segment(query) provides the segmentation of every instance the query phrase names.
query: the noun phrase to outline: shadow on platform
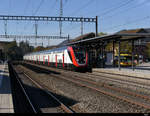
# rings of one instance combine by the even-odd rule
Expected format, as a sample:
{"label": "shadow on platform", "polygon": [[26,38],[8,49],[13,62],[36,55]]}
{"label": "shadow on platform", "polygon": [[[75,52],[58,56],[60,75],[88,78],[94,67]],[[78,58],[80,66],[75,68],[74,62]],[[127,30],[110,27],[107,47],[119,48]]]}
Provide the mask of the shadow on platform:
{"label": "shadow on platform", "polygon": [[4,75],[0,74],[0,94],[11,94],[11,88],[10,81],[10,77],[9,77],[4,74],[2,74]]}

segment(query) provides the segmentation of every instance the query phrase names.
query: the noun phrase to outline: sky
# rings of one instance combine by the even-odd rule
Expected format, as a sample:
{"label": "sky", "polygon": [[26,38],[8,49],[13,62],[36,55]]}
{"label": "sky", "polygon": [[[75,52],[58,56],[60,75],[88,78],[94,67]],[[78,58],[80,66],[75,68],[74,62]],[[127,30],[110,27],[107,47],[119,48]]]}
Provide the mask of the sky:
{"label": "sky", "polygon": [[[150,0],[63,0],[63,16],[85,17],[94,18],[98,15],[98,32],[104,32],[110,34],[117,32],[124,29],[148,28],[150,28],[150,13],[149,15],[150,7]],[[60,12],[60,0],[1,0],[0,9],[0,15],[7,15],[40,16],[59,16]],[[9,35],[35,35],[35,31],[34,24],[35,26],[35,21],[7,21],[7,33]],[[38,35],[55,36],[59,36],[59,23],[57,22],[43,22],[37,21],[38,27]],[[70,36],[70,38],[74,38],[81,35],[81,23],[65,22],[63,22],[62,33],[63,31],[62,36]],[[95,24],[93,23],[84,23],[83,26],[83,32],[84,34],[90,32],[95,32]],[[5,30],[4,23],[6,23],[2,19],[0,22],[0,35],[5,34]],[[59,43],[63,41],[64,40],[50,40],[49,46],[50,45],[56,45]],[[44,46],[48,46],[48,41],[44,40]],[[31,42],[30,43],[34,45],[35,41],[34,39],[29,41]],[[42,42],[43,41],[39,40],[38,40],[39,46]],[[9,39],[5,39],[6,41]]]}

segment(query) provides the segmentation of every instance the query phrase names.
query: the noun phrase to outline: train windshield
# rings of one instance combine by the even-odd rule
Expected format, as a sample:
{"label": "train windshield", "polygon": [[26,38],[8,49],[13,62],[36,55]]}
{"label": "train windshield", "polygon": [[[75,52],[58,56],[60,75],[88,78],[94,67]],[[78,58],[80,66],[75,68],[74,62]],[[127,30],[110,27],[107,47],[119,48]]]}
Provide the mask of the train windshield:
{"label": "train windshield", "polygon": [[121,62],[126,62],[130,63],[132,61],[132,57],[130,56],[121,56],[120,58]]}
{"label": "train windshield", "polygon": [[75,47],[73,48],[76,59],[79,64],[85,64],[86,58],[86,51],[82,48],[77,47],[76,49]]}

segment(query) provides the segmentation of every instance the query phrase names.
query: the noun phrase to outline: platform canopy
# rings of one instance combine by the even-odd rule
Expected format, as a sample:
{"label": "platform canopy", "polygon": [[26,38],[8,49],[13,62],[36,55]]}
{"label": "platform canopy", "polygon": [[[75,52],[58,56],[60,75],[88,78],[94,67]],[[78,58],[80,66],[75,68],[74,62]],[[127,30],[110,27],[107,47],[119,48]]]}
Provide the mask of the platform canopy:
{"label": "platform canopy", "polygon": [[68,45],[76,45],[90,47],[98,46],[106,43],[112,41],[116,42],[121,41],[128,41],[142,39],[148,37],[150,37],[150,34],[140,33],[136,34],[138,33],[131,33],[133,34],[129,33],[123,33],[119,34],[113,34],[101,36],[91,38],[85,39],[81,40],[83,39],[77,40],[79,41],[75,41],[65,44]]}

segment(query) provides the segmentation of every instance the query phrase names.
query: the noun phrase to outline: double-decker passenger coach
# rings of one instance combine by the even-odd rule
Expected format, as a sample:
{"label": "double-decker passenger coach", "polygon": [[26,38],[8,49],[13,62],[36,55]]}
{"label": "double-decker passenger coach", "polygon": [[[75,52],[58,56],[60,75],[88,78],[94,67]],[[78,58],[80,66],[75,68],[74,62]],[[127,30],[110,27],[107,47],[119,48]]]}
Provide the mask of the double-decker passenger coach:
{"label": "double-decker passenger coach", "polygon": [[24,55],[23,59],[28,62],[36,63],[36,64],[49,66],[52,67],[61,68],[70,70],[81,71],[87,71],[88,69],[88,53],[84,48],[75,46],[67,46],[63,47],[57,48],[54,49],[41,51],[39,52],[35,52],[28,54]]}

